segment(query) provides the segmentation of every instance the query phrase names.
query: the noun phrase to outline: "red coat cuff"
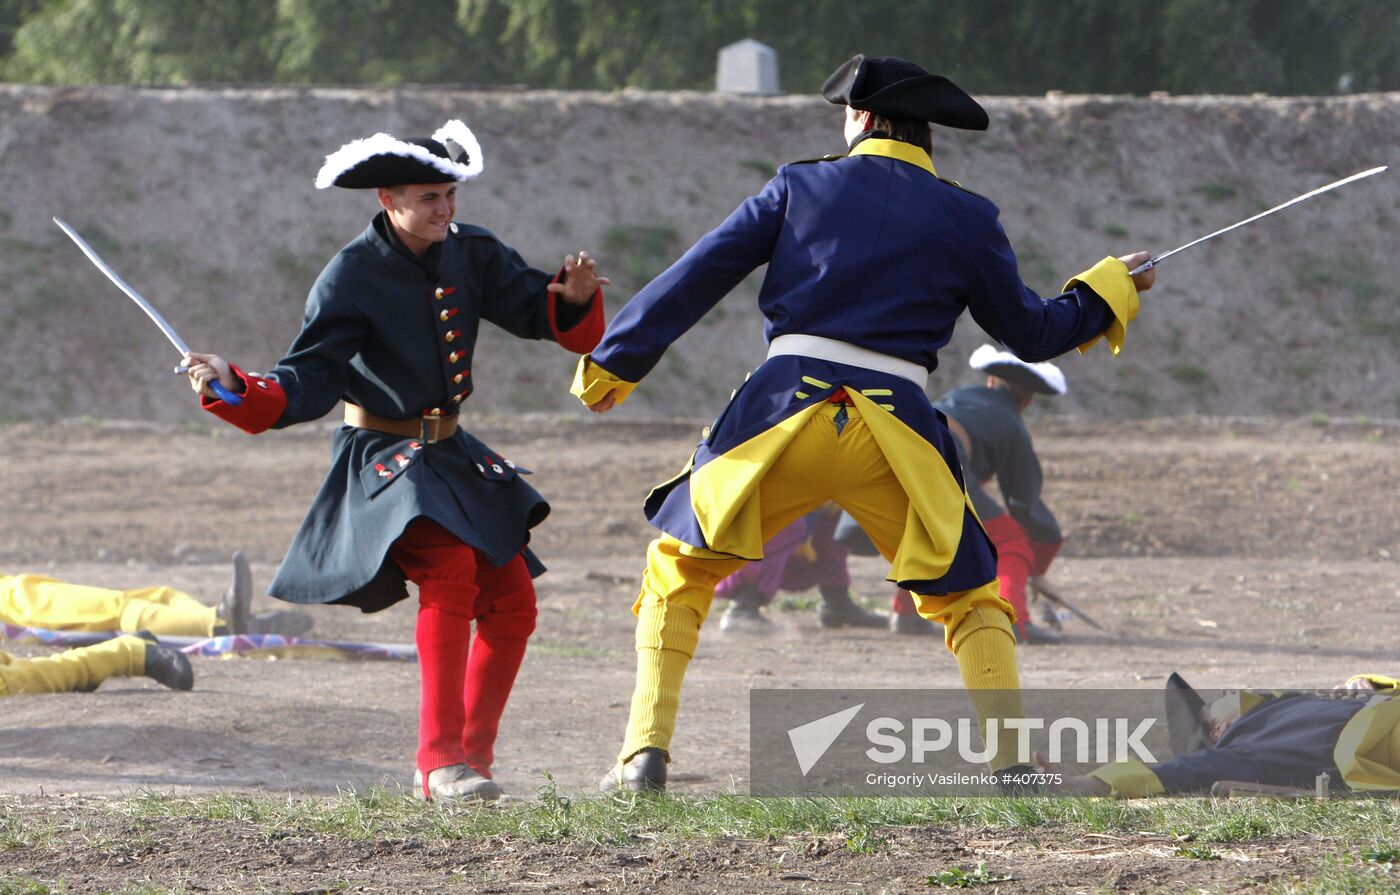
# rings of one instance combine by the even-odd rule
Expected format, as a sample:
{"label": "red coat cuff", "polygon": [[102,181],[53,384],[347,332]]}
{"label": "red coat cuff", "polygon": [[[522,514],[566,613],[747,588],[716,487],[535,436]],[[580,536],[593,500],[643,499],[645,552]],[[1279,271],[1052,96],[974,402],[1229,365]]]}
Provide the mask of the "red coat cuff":
{"label": "red coat cuff", "polygon": [[1062,545],[1063,541],[1052,543],[1029,540],[1033,558],[1031,574],[1037,576],[1046,574],[1048,569]]}
{"label": "red coat cuff", "polygon": [[250,434],[256,434],[267,430],[280,419],[287,405],[285,392],[277,381],[247,374],[235,366],[231,366],[232,372],[243,384],[242,401],[239,405],[231,405],[219,399],[201,396],[201,407],[207,411]]}
{"label": "red coat cuff", "polygon": [[[559,307],[562,300],[557,293],[548,292],[547,307],[547,316],[555,341],[567,350],[580,354],[590,353],[600,341],[605,329],[603,302],[603,292],[600,287],[582,308],[565,303],[564,308]],[[582,316],[575,319],[568,325],[561,328],[561,310],[566,320],[582,312]],[[562,284],[565,272],[561,269],[552,282]]]}

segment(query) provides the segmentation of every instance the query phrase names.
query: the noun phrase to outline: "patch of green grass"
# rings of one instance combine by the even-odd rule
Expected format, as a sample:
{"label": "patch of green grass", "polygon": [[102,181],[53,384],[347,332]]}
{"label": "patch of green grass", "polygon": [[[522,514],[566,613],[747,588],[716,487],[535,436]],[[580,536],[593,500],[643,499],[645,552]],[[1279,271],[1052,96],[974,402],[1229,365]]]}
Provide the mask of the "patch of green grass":
{"label": "patch of green grass", "polygon": [[1394,292],[1380,285],[1373,267],[1367,259],[1354,256],[1330,257],[1307,256],[1295,267],[1295,276],[1299,287],[1330,303],[1339,298],[1345,299],[1339,306],[1346,309],[1346,325],[1350,331],[1366,336],[1381,337],[1400,345],[1400,308],[1394,300]]}
{"label": "patch of green grass", "polygon": [[777,174],[777,167],[771,161],[759,159],[744,159],[739,162],[739,167],[754,171],[768,180]]}
{"label": "patch of green grass", "polygon": [[1056,269],[1044,248],[1030,234],[1016,240],[1016,254],[1019,271],[1022,278],[1030,287],[1043,294],[1053,294],[1059,291],[1057,286],[1062,280],[1057,281]]}
{"label": "patch of green grass", "polygon": [[1232,198],[1236,195],[1236,189],[1230,185],[1218,182],[1207,182],[1194,187],[1193,191],[1204,197],[1209,202],[1217,202]]}
{"label": "patch of green grass", "polygon": [[1068,833],[1133,831],[1164,834],[1200,843],[1243,842],[1316,835],[1345,842],[1364,842],[1378,856],[1400,847],[1400,800],[1285,801],[1178,799],[1131,803],[1109,799],[989,798],[868,799],[862,798],[781,799],[726,795],[700,798],[626,795],[574,800],[560,796],[548,781],[534,801],[490,806],[442,806],[418,802],[397,790],[378,789],[326,799],[218,794],[187,799],[146,794],[112,803],[112,810],[131,818],[184,818],[239,821],[272,831],[309,830],[355,839],[402,838],[449,840],[498,836],[551,841],[563,839],[599,844],[630,842],[644,832],[648,841],[668,843],[689,839],[841,834],[858,841],[881,829],[955,825],[970,829],[1056,830]]}
{"label": "patch of green grass", "polygon": [[1104,226],[1103,232],[1108,236],[1115,238],[1124,238],[1130,235],[1130,231],[1126,228],[1120,225],[1114,223],[1110,223]]}
{"label": "patch of green grass", "polygon": [[1205,368],[1193,363],[1181,363],[1171,366],[1168,370],[1168,375],[1175,381],[1199,394],[1206,393],[1214,393],[1218,391],[1218,387],[1211,373]]}
{"label": "patch of green grass", "polygon": [[1345,857],[1334,855],[1325,860],[1298,869],[1295,879],[1275,883],[1260,890],[1262,895],[1400,895],[1400,875],[1389,865],[1364,864],[1357,866]]}
{"label": "patch of green grass", "polygon": [[634,284],[641,285],[651,280],[667,266],[677,255],[680,236],[675,227],[663,224],[617,225],[608,229],[603,238],[604,252],[621,275]]}
{"label": "patch of green grass", "polygon": [[1189,858],[1197,860],[1220,860],[1220,855],[1208,846],[1192,844],[1185,844],[1178,848],[1176,852],[1177,856]]}
{"label": "patch of green grass", "polygon": [[1010,881],[1014,879],[1013,875],[993,873],[989,870],[985,861],[980,861],[972,871],[966,871],[956,866],[926,877],[926,884],[943,888],[971,888],[977,886]]}
{"label": "patch of green grass", "polygon": [[1313,412],[1308,418],[1310,424],[1315,427],[1320,428],[1327,428],[1330,424],[1330,419],[1327,414],[1320,412]]}
{"label": "patch of green grass", "polygon": [[306,256],[282,248],[275,251],[271,258],[271,264],[274,271],[290,284],[308,286],[319,272],[317,264]]}
{"label": "patch of green grass", "polygon": [[1127,199],[1127,205],[1130,207],[1151,210],[1157,210],[1165,207],[1165,202],[1160,199],[1138,196]]}
{"label": "patch of green grass", "polygon": [[776,610],[782,612],[807,612],[816,608],[821,601],[815,593],[784,594],[775,600],[773,605]]}

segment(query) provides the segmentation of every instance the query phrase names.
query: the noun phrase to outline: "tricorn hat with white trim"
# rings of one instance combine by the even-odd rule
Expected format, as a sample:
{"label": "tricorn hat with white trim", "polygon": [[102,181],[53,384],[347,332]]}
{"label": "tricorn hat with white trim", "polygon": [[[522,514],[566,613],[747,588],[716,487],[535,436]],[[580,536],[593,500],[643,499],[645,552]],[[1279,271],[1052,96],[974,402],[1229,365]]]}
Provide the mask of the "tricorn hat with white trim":
{"label": "tricorn hat with white trim", "polygon": [[1049,362],[1027,363],[1009,352],[1000,350],[989,344],[984,344],[971,354],[969,364],[973,369],[982,371],[1038,394],[1061,395],[1067,393],[1067,383],[1061,369]]}
{"label": "tricorn hat with white trim", "polygon": [[323,189],[332,186],[355,189],[399,186],[406,184],[447,183],[473,179],[481,174],[484,166],[481,148],[473,133],[462,121],[456,119],[447,122],[429,138],[401,139],[382,133],[348,143],[327,157],[316,178],[316,188]]}

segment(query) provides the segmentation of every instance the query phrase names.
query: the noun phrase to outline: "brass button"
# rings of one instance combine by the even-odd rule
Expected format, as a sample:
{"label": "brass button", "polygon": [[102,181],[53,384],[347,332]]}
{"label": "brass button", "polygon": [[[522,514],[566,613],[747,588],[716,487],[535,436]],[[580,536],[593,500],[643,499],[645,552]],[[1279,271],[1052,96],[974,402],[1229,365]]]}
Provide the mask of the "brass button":
{"label": "brass button", "polygon": [[446,341],[450,343],[455,340],[456,336],[456,331],[450,331],[444,337]]}
{"label": "brass button", "polygon": [[453,376],[452,380],[454,384],[460,384],[465,377],[465,374],[459,373]]}
{"label": "brass button", "polygon": [[446,309],[439,313],[439,318],[442,322],[446,322],[451,316]]}
{"label": "brass button", "polygon": [[440,299],[444,298],[445,294],[443,287],[437,287],[434,293],[436,299]]}
{"label": "brass button", "polygon": [[449,224],[449,229],[452,234],[455,235],[457,234],[459,229],[457,223],[453,222]]}
{"label": "brass button", "polygon": [[457,363],[459,359],[463,356],[463,352],[454,351],[450,354],[448,358],[450,363]]}

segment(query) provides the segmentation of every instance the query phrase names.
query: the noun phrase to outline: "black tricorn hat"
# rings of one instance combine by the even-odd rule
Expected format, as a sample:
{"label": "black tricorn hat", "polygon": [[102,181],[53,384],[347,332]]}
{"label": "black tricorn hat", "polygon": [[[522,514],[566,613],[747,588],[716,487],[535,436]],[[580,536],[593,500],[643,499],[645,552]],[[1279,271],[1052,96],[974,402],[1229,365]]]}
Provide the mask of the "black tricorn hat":
{"label": "black tricorn hat", "polygon": [[1178,757],[1206,748],[1212,744],[1209,725],[1202,719],[1201,710],[1206,704],[1203,698],[1174,671],[1168,678],[1164,694],[1164,702],[1169,743],[1174,755]]}
{"label": "black tricorn hat", "polygon": [[461,120],[450,120],[428,138],[399,139],[383,132],[349,143],[327,157],[316,178],[316,188],[322,189],[332,186],[355,189],[389,187],[408,184],[446,183],[468,180],[480,175],[484,167],[481,147],[471,131]]}
{"label": "black tricorn hat", "polygon": [[822,94],[828,101],[886,117],[912,119],[966,130],[987,130],[989,123],[987,113],[974,99],[943,76],[931,74],[912,62],[896,57],[868,57],[858,54],[834,71],[822,87]]}

